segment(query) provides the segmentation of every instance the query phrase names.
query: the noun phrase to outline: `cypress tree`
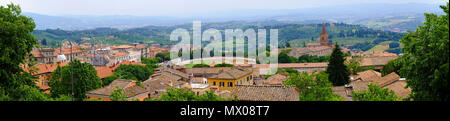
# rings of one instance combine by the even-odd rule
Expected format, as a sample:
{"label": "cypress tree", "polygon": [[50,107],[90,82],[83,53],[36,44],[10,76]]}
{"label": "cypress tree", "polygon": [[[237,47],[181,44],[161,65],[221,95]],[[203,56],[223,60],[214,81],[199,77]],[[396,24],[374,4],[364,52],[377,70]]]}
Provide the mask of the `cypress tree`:
{"label": "cypress tree", "polygon": [[330,58],[328,66],[326,71],[329,75],[328,79],[331,81],[334,86],[341,86],[347,84],[349,81],[349,75],[350,75],[349,71],[344,63],[345,59],[343,54],[339,46],[340,45],[335,44],[335,48],[334,48]]}

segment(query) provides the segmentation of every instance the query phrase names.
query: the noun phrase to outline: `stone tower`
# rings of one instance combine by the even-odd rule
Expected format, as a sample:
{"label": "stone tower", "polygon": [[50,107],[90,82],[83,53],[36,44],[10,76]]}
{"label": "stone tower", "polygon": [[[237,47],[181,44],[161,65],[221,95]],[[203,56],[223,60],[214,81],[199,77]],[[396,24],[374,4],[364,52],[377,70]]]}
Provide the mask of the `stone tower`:
{"label": "stone tower", "polygon": [[323,46],[328,46],[332,44],[329,43],[328,36],[328,35],[325,28],[325,24],[323,24],[322,29],[322,31],[320,35],[320,45]]}

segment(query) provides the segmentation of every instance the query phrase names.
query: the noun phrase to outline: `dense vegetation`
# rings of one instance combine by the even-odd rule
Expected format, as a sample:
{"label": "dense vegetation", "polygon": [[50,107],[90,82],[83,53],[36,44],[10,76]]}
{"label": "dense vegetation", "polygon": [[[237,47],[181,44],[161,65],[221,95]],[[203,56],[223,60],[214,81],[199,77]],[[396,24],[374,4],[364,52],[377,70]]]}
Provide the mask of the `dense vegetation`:
{"label": "dense vegetation", "polygon": [[404,46],[402,51],[405,51],[403,58],[402,66],[399,73],[407,79],[407,86],[412,89],[412,93],[410,97],[415,100],[449,101],[450,96],[449,83],[449,56],[450,51],[449,44],[449,4],[447,1],[447,4],[441,7],[445,13],[444,15],[437,15],[430,13],[425,13],[426,21],[423,25],[418,27],[416,31],[412,32],[409,32],[400,40]]}
{"label": "dense vegetation", "polygon": [[[25,58],[29,57],[29,53],[36,44],[36,39],[31,33],[35,27],[35,24],[32,19],[21,15],[21,8],[18,6],[13,4],[9,4],[6,6],[0,6],[0,53],[0,101],[51,101],[55,100],[59,101],[66,100],[72,100],[64,95],[54,95],[58,98],[52,98],[47,94],[45,94],[36,87],[34,82],[36,78],[32,76],[29,72],[24,71],[22,68],[24,66],[32,67],[34,64],[27,64]],[[33,72],[37,70],[35,70],[28,70]]]}
{"label": "dense vegetation", "polygon": [[217,64],[213,66],[215,67],[233,67],[233,64],[221,63],[222,64]]}
{"label": "dense vegetation", "polygon": [[[184,25],[166,26],[152,26],[123,30],[108,28],[100,28],[89,30],[68,31],[57,29],[37,30],[33,32],[37,39],[46,41],[45,43],[49,46],[55,46],[56,42],[67,39],[77,42],[82,42],[99,43],[99,41],[103,41],[103,43],[118,44],[138,43],[165,44],[175,44],[169,41],[169,36],[174,29],[179,28],[190,30],[192,26],[191,24],[182,24]],[[283,48],[287,46],[292,47],[301,47],[310,42],[316,42],[315,38],[318,38],[321,31],[322,24],[278,24],[260,25],[248,23],[225,22],[221,23],[202,23],[203,30],[210,28],[221,30],[228,29],[254,29],[255,31],[258,29],[279,29],[279,45]],[[326,26],[330,41],[337,42],[342,45],[350,45],[352,49],[361,50],[365,51],[384,41],[397,41],[402,37],[402,33],[398,33],[371,29],[357,25],[352,25],[341,23],[327,23]],[[222,34],[222,38],[225,38],[224,31],[220,31]]]}
{"label": "dense vegetation", "polygon": [[71,95],[72,93],[72,86],[71,75],[72,77],[71,70],[71,66],[73,66],[73,86],[74,98],[77,100],[81,100],[86,98],[85,94],[87,93],[85,92],[92,90],[102,87],[102,82],[98,76],[97,77],[97,72],[94,67],[93,65],[86,63],[82,63],[77,60],[73,60],[75,61],[71,62],[67,65],[62,67],[58,66],[56,70],[52,73],[52,76],[49,82],[49,86],[51,87],[50,93],[51,91],[52,96],[67,95]]}
{"label": "dense vegetation", "polygon": [[400,97],[399,99],[394,92],[394,91],[384,88],[384,89],[374,84],[369,84],[368,86],[368,90],[360,91],[356,92],[352,94],[352,99],[355,101],[400,101]]}
{"label": "dense vegetation", "polygon": [[289,74],[290,78],[283,83],[286,85],[295,85],[300,91],[300,96],[299,94],[300,101],[342,101],[346,100],[344,99],[338,95],[333,93],[332,88],[332,84],[328,79],[328,74],[323,71],[318,73],[313,72],[310,76],[307,72],[300,73],[296,70],[292,69],[281,69],[280,72]]}
{"label": "dense vegetation", "polygon": [[162,59],[158,57],[156,58],[146,58],[142,57],[141,60],[142,63],[146,65],[145,66],[139,65],[130,65],[132,64],[125,65],[121,65],[114,70],[114,74],[103,79],[103,86],[107,86],[108,85],[113,81],[117,79],[122,79],[135,80],[139,82],[142,82],[148,79],[149,77],[150,76],[154,74],[154,69],[160,67],[156,64],[162,62]]}
{"label": "dense vegetation", "polygon": [[166,93],[163,93],[160,98],[156,99],[152,99],[148,98],[145,100],[150,101],[228,101],[232,99],[228,99],[222,98],[214,94],[214,90],[206,91],[207,92],[201,95],[195,95],[194,92],[188,90],[178,89],[168,88]]}
{"label": "dense vegetation", "polygon": [[328,79],[329,80],[333,83],[334,86],[341,86],[347,84],[349,81],[349,77],[350,73],[347,67],[344,62],[345,60],[344,55],[342,52],[340,47],[336,44],[331,55],[326,71],[329,74]]}
{"label": "dense vegetation", "polygon": [[[315,63],[324,62],[328,62],[330,58],[330,55],[325,56],[321,56],[305,55],[299,56],[298,58],[291,56],[290,57],[287,53],[290,51],[284,50],[280,52],[278,56],[278,62],[281,63]],[[350,56],[350,54],[348,53],[343,53],[343,56]]]}

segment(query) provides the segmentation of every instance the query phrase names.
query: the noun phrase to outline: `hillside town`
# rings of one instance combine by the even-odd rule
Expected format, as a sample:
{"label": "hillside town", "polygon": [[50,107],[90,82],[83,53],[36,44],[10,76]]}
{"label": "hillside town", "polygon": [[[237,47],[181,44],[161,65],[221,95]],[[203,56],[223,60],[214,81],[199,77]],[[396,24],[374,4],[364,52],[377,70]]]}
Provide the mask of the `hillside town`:
{"label": "hillside town", "polygon": [[[180,63],[172,63],[168,60],[157,63],[158,67],[153,69],[154,73],[143,81],[124,79],[116,79],[100,88],[87,91],[85,95],[87,99],[110,101],[115,90],[120,89],[125,96],[127,100],[136,100],[143,101],[147,99],[157,99],[169,89],[180,89],[190,91],[196,95],[200,95],[204,94],[210,90],[214,90],[214,94],[222,98],[244,101],[297,101],[301,100],[299,96],[300,91],[295,85],[285,85],[286,81],[290,79],[290,74],[281,72],[273,75],[265,75],[259,72],[263,69],[268,68],[269,64],[243,63],[230,62],[231,67],[215,67],[215,65],[221,63],[209,63],[207,67],[198,68],[194,67],[186,67],[186,64]],[[104,81],[108,77],[113,75],[118,67],[122,65],[135,65],[146,66],[141,59],[146,58],[155,59],[158,53],[168,53],[170,49],[168,45],[136,43],[125,45],[96,44],[84,43],[79,44],[71,41],[66,41],[56,48],[35,48],[31,51],[32,57],[28,58],[28,62],[36,62],[35,68],[39,71],[32,72],[33,76],[37,77],[36,85],[47,94],[51,94],[52,89],[49,85],[49,81],[58,66],[66,66],[72,60],[76,60],[93,65],[99,78]],[[384,65],[390,61],[400,57],[399,55],[393,53],[385,52],[369,54],[355,53],[346,48],[341,47],[343,52],[352,54],[346,57],[346,61],[349,62],[355,58],[359,58],[360,67],[373,67],[373,68],[350,75],[350,83],[343,86],[336,86],[332,87],[333,93],[338,95],[348,101],[352,100],[351,96],[353,92],[364,90],[368,90],[368,84],[376,84],[383,88],[391,90],[401,98],[405,98],[411,93],[411,89],[406,87],[405,78],[400,77],[397,73],[393,72],[387,75],[382,76],[381,71]],[[335,46],[328,40],[328,36],[324,23],[319,39],[319,43],[308,43],[307,47],[293,48],[284,48],[291,49],[289,55],[296,57],[307,55],[323,56],[331,54]],[[309,74],[321,72],[327,70],[328,62],[320,62],[316,63],[278,63],[278,69],[292,69],[301,73],[305,72]],[[31,70],[30,67],[24,67],[24,70]]]}

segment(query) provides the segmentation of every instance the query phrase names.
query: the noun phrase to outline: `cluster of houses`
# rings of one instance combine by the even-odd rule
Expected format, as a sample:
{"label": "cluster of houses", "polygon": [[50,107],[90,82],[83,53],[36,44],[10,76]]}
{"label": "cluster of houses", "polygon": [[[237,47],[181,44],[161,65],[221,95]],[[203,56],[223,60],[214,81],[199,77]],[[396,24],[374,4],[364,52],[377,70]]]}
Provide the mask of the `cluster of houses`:
{"label": "cluster of houses", "polygon": [[[219,96],[225,98],[230,98],[247,101],[298,101],[300,91],[294,86],[290,86],[284,85],[284,81],[289,80],[289,75],[281,73],[272,75],[266,79],[264,74],[260,73],[262,69],[266,69],[271,65],[265,64],[239,64],[233,63],[234,67],[213,67],[214,65],[208,68],[185,68],[185,66],[173,64],[169,62],[160,63],[160,67],[155,69],[155,73],[146,80],[142,82],[118,79],[103,88],[88,91],[86,94],[87,99],[111,100],[111,95],[115,89],[120,88],[129,100],[144,100],[148,98],[159,98],[169,88],[189,90],[198,95],[204,94],[206,91],[213,90]],[[168,52],[169,48],[167,45],[163,46],[156,44],[151,45],[143,44],[135,44],[111,46],[112,45],[92,45],[85,43],[78,45],[73,42],[68,41],[58,48],[36,48],[32,50],[33,57],[28,58],[29,61],[39,62],[36,66],[39,70],[31,74],[39,78],[35,85],[49,93],[48,81],[51,77],[51,73],[55,70],[57,66],[65,66],[71,58],[94,65],[100,78],[104,78],[114,74],[114,69],[123,64],[130,64],[145,65],[140,62],[141,57],[155,58],[157,53]],[[351,101],[351,94],[356,91],[367,90],[367,84],[373,83],[378,85],[383,88],[387,88],[394,91],[399,97],[407,97],[412,90],[405,88],[406,84],[405,80],[394,73],[382,77],[380,71],[386,63],[399,57],[395,54],[383,52],[369,55],[359,55],[361,67],[367,67],[372,66],[376,69],[360,72],[355,75],[351,75],[351,82],[347,85],[343,86],[333,87],[333,92]],[[324,24],[319,39],[321,43],[310,43],[307,47],[301,48],[294,48],[288,55],[297,57],[303,55],[314,55],[321,56],[331,54],[334,45],[329,42],[327,33]],[[329,63],[280,63],[277,67],[283,69],[287,68],[294,69],[300,72],[312,72],[325,71]],[[352,57],[347,57],[347,61],[352,60]],[[350,50],[343,48],[343,52]],[[25,70],[31,70],[26,67]]]}
{"label": "cluster of houses", "polygon": [[[94,65],[98,75],[101,79],[114,74],[114,69],[123,64],[132,64],[145,65],[140,62],[142,57],[155,57],[156,53],[168,52],[168,45],[164,49],[158,45],[137,44],[121,45],[115,46],[98,44],[96,45],[92,45],[89,43],[85,43],[78,45],[76,42],[67,41],[62,43],[60,47],[56,48],[34,48],[31,52],[32,56],[27,58],[28,62],[36,62],[37,64],[33,67],[24,67],[25,70],[31,72],[33,76],[37,77],[36,85],[47,93],[49,93],[49,88],[48,84],[51,77],[52,72],[59,66],[63,66],[67,65],[69,61],[75,59]],[[37,68],[34,71],[33,68]]]}

